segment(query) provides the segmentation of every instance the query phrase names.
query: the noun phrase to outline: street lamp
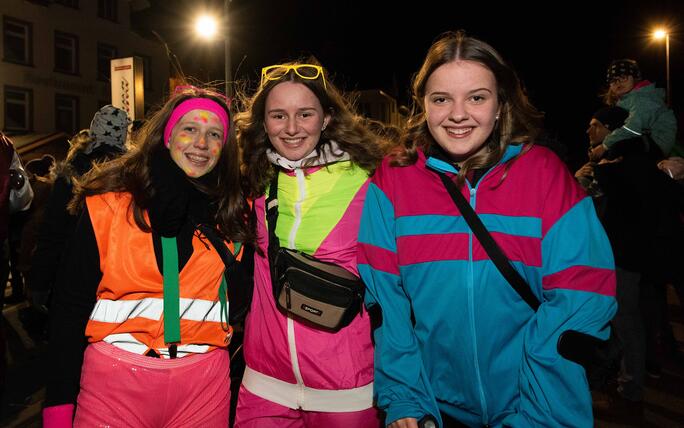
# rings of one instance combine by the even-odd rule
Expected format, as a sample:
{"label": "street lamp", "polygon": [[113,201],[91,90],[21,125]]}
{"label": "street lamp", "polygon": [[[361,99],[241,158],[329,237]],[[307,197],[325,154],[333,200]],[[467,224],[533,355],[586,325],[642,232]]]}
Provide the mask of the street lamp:
{"label": "street lamp", "polygon": [[666,80],[667,102],[669,106],[671,102],[670,70],[670,55],[669,38],[669,34],[667,30],[663,29],[657,29],[653,32],[653,36],[656,40],[665,39],[666,53]]}
{"label": "street lamp", "polygon": [[[230,53],[229,20],[229,4],[231,0],[224,0],[223,14],[224,54],[225,62],[224,66],[225,78],[225,93],[228,98],[232,97],[232,87],[231,83],[232,79]],[[199,16],[195,23],[195,31],[198,36],[206,40],[211,40],[216,37],[220,26],[216,18],[206,15]]]}

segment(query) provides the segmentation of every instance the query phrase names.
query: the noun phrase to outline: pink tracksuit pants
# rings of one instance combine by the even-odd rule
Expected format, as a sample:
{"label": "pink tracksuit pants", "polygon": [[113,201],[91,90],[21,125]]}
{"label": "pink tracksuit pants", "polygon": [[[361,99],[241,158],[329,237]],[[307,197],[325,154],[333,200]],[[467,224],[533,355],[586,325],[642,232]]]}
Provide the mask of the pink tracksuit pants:
{"label": "pink tracksuit pants", "polygon": [[81,379],[81,385],[74,423],[74,427],[92,427],[96,426],[153,428],[190,427],[228,427],[230,397],[229,358],[227,351],[219,349],[206,353],[175,359],[159,359],[131,353],[103,342],[88,345],[85,353]]}

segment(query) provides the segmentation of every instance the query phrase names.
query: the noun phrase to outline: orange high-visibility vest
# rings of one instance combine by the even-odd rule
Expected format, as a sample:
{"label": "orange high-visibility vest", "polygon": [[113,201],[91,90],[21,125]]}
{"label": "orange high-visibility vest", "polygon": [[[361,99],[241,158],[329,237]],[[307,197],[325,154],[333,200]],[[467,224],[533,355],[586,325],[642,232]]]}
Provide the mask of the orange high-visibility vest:
{"label": "orange high-visibility vest", "polygon": [[[113,192],[85,198],[95,234],[100,258],[100,269],[103,275],[97,290],[97,301],[86,327],[86,334],[89,342],[105,341],[126,350],[139,354],[145,354],[150,348],[162,356],[168,356],[168,344],[164,343],[163,314],[163,279],[156,262],[152,234],[141,231],[135,223],[130,208],[131,194]],[[225,267],[216,251],[207,240],[205,245],[197,236],[192,236],[193,253],[179,274],[180,318],[181,342],[178,346],[178,356],[207,352],[217,347],[226,347],[229,341],[230,333],[226,319],[222,319],[218,293]],[[229,242],[228,247],[233,252],[233,244]]]}

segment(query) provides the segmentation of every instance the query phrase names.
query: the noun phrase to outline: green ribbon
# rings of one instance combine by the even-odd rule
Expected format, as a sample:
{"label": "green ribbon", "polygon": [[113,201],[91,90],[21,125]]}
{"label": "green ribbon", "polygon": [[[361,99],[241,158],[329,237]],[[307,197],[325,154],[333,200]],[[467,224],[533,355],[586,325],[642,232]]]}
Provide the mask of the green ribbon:
{"label": "green ribbon", "polygon": [[179,343],[181,339],[180,334],[180,310],[178,255],[178,251],[175,237],[161,237],[163,260],[163,302],[164,324],[164,339],[166,344]]}
{"label": "green ribbon", "polygon": [[[163,261],[163,302],[164,324],[164,339],[166,344],[180,343],[180,306],[179,285],[178,252],[176,238],[161,237]],[[219,290],[220,313],[221,325],[225,331],[229,331],[227,296],[227,283],[224,272]],[[234,243],[234,256],[237,257],[242,246],[240,242]]]}

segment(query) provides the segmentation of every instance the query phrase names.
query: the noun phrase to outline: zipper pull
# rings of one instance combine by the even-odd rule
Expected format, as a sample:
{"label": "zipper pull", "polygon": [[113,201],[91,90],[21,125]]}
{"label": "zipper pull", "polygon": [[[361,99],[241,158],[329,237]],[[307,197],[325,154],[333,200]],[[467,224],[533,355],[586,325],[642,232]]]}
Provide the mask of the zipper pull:
{"label": "zipper pull", "polygon": [[292,309],[291,308],[291,305],[290,288],[289,282],[287,282],[285,283],[286,293],[286,305],[288,310]]}

